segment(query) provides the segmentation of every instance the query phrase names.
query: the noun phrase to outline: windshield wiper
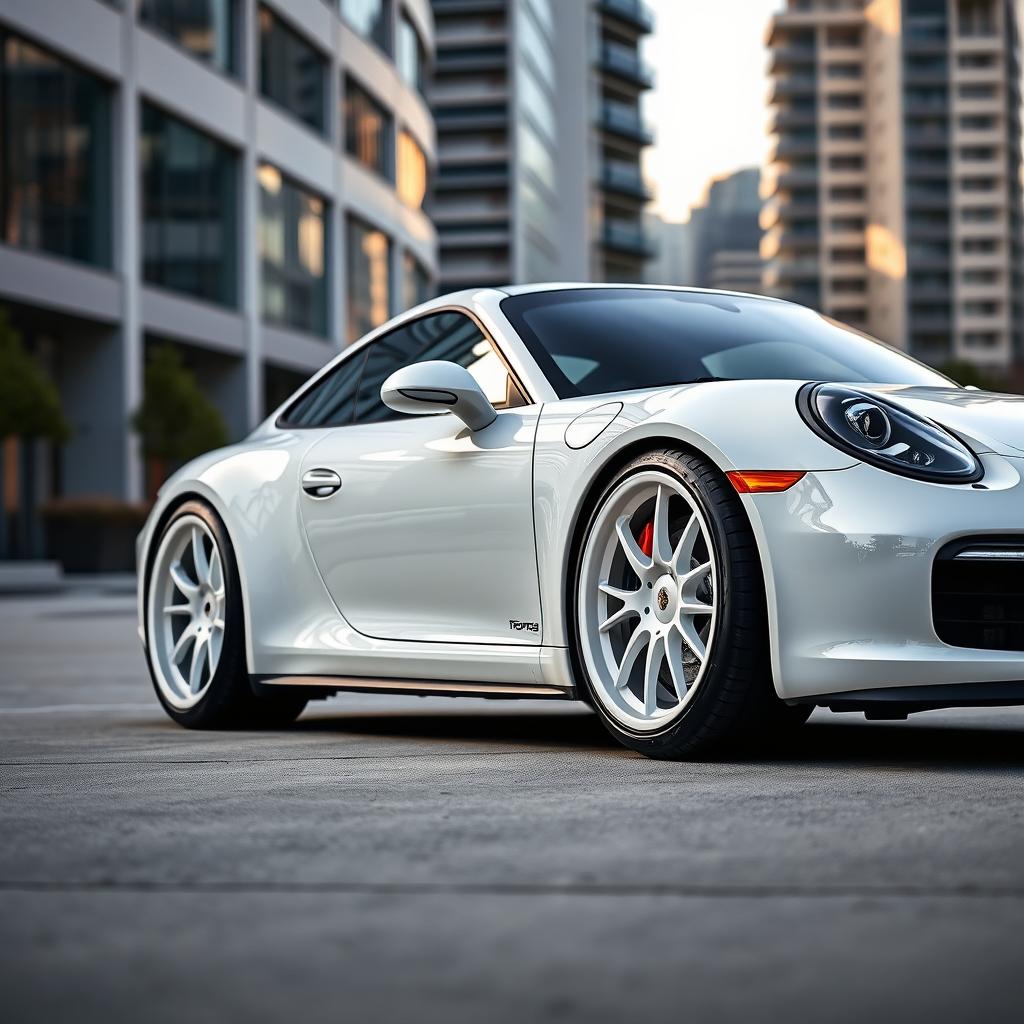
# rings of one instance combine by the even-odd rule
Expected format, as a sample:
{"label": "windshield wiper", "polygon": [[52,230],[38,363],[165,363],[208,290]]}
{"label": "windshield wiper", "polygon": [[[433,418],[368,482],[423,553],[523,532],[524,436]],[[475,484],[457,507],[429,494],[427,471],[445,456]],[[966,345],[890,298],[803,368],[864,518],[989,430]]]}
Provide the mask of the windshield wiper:
{"label": "windshield wiper", "polygon": [[677,386],[710,382],[718,382],[735,380],[735,378],[728,378],[716,376],[704,376],[685,381],[675,382],[670,386]]}

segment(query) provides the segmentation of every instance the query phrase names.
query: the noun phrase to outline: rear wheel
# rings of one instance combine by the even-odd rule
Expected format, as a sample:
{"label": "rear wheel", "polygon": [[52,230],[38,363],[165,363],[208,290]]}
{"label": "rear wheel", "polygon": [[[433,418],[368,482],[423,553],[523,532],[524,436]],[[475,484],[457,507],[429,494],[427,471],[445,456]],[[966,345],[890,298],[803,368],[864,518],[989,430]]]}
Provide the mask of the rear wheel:
{"label": "rear wheel", "polygon": [[283,725],[295,720],[305,705],[306,699],[289,694],[257,697],[252,691],[247,674],[241,588],[233,550],[221,521],[205,503],[191,500],[177,509],[162,530],[150,568],[146,586],[145,621],[147,659],[156,694],[170,718],[189,728],[221,728]]}
{"label": "rear wheel", "polygon": [[780,727],[802,722],[810,712],[785,706],[775,695],[771,677],[763,581],[755,542],[740,501],[722,474],[704,460],[683,451],[657,451],[640,456],[618,473],[596,502],[579,549],[572,598],[575,660],[594,704],[609,730],[625,745],[654,757],[675,758],[699,756],[743,737],[774,735]]}

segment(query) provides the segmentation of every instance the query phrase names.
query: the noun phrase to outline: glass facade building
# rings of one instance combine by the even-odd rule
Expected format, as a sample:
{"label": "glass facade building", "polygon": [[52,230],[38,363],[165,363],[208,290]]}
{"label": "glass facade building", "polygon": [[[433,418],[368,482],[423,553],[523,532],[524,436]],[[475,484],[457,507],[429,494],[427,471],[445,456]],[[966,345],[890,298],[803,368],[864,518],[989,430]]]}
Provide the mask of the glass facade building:
{"label": "glass facade building", "polygon": [[361,165],[388,179],[393,177],[393,156],[394,118],[388,109],[354,79],[350,76],[346,79],[343,108],[343,126],[345,151]]}
{"label": "glass facade building", "polygon": [[437,291],[437,234],[425,210],[436,145],[433,117],[421,93],[422,74],[434,55],[434,21],[428,0],[296,3],[286,0],[34,0],[29,4],[0,4],[0,301],[27,348],[50,372],[74,429],[68,442],[49,452],[40,442],[37,456],[17,455],[14,478],[32,480],[32,501],[93,496],[138,501],[149,493],[132,418],[142,402],[147,359],[172,344],[201,391],[217,405],[232,438],[244,436],[308,377],[359,334]]}
{"label": "glass facade building", "polygon": [[237,0],[140,0],[139,17],[142,22],[162,33],[196,57],[220,72],[235,75],[238,71],[238,55],[237,27],[238,11]]}
{"label": "glass facade building", "polygon": [[45,49],[0,27],[0,198],[0,220],[3,244],[46,252],[103,267],[111,265],[111,89],[106,81]]}
{"label": "glass facade building", "polygon": [[318,132],[324,132],[327,67],[327,61],[313,45],[290,27],[265,5],[259,12],[260,36],[260,87],[262,95]]}
{"label": "glass facade building", "polygon": [[274,165],[264,164],[259,168],[260,196],[259,242],[262,273],[262,314],[267,322],[287,325],[313,334],[324,335],[327,331],[327,224],[325,200],[283,177]]}
{"label": "glass facade building", "polygon": [[203,132],[147,103],[141,113],[140,156],[142,194],[142,276],[146,282],[227,306],[237,305],[237,158],[231,149]]}
{"label": "glass facade building", "polygon": [[350,343],[382,324],[389,318],[392,302],[391,242],[386,233],[355,216],[349,216],[346,233],[347,299],[348,316],[346,337]]}

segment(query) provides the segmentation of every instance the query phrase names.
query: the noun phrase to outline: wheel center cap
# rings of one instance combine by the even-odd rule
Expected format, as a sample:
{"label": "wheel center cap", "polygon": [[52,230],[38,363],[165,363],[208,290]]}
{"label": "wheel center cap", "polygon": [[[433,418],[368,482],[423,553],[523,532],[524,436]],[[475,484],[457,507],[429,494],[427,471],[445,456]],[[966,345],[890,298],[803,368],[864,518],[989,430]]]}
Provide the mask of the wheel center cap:
{"label": "wheel center cap", "polygon": [[676,613],[678,602],[678,586],[674,578],[670,575],[665,575],[656,582],[654,588],[653,609],[658,619],[665,624],[672,621]]}

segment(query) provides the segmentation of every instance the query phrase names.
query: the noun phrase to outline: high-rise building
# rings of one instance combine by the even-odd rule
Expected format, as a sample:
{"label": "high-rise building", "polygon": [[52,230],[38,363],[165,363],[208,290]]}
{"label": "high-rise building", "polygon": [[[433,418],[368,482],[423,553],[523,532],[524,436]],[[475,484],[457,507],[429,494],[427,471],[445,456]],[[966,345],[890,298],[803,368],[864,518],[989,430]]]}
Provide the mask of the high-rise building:
{"label": "high-rise building", "polygon": [[1024,355],[1024,251],[1022,239],[1020,11],[1014,0],[790,0],[769,29],[773,150],[766,172],[762,218],[766,290],[810,304],[936,363],[962,359],[1001,368]]}
{"label": "high-rise building", "polygon": [[642,38],[654,28],[651,15],[641,0],[432,0],[436,25],[437,59],[430,97],[437,125],[439,168],[432,212],[440,236],[442,288],[559,279],[639,280],[651,245],[643,229],[643,209],[650,197],[641,173],[640,154],[653,138],[640,113],[640,99],[653,80],[638,51]]}
{"label": "high-rise building", "polygon": [[435,290],[438,273],[435,230],[423,208],[429,169],[436,161],[434,121],[422,93],[434,46],[430,0],[107,0],[1,0],[0,7],[0,298],[30,348],[51,369],[72,427],[71,439],[52,457],[39,458],[38,474],[18,474],[12,464],[36,465],[8,443],[3,498],[8,508],[29,479],[42,497],[102,494],[127,500],[143,497],[142,467],[129,419],[142,398],[143,368],[149,346],[172,342],[238,437],[347,342]]}
{"label": "high-rise building", "polygon": [[759,224],[761,202],[759,192],[760,168],[747,168],[712,179],[701,202],[692,208],[688,221],[677,223],[664,221],[654,216],[648,216],[648,232],[656,240],[657,256],[647,264],[645,278],[649,283],[692,286],[757,293],[762,291],[762,261],[760,251],[761,230]]}
{"label": "high-rise building", "polygon": [[747,168],[715,179],[709,185],[704,201],[691,211],[690,223],[694,238],[695,258],[695,286],[719,289],[753,292],[761,292],[762,262],[759,249],[761,234],[759,224],[760,202],[759,192],[760,172],[759,168]]}

